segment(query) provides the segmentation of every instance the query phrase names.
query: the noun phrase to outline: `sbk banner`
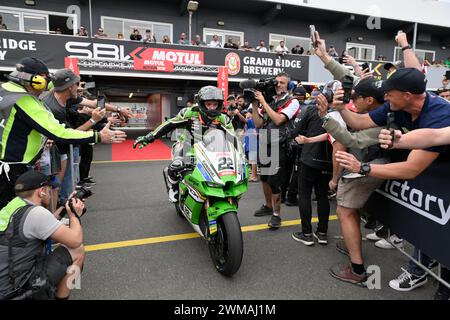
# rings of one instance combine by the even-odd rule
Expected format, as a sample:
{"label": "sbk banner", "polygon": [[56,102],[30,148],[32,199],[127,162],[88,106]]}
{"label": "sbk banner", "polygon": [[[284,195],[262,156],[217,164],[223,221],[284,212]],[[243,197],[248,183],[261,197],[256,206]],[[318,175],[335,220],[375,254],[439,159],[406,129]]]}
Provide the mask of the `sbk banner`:
{"label": "sbk banner", "polygon": [[59,69],[65,67],[65,57],[77,58],[80,73],[84,74],[138,77],[151,75],[155,77],[171,74],[171,78],[185,79],[188,75],[191,79],[199,78],[204,81],[206,75],[212,80],[216,78],[219,67],[228,66],[229,80],[235,79],[240,80],[251,78],[258,79],[272,77],[282,71],[289,73],[294,80],[303,81],[308,81],[309,56],[287,54],[282,56],[274,53],[265,53],[194,46],[172,45],[158,43],[146,44],[140,42],[109,39],[94,39],[85,37],[65,36],[11,32],[2,32],[2,37],[0,43],[0,70],[11,71],[19,59],[29,56],[41,59],[52,69]]}
{"label": "sbk banner", "polygon": [[223,91],[224,99],[224,105],[227,105],[228,91],[228,68],[224,67],[219,67],[218,79],[217,84],[218,82],[217,87]]}
{"label": "sbk banner", "polygon": [[387,181],[374,193],[366,204],[364,209],[375,216],[380,221],[391,229],[391,232],[413,244],[424,253],[450,268],[450,250],[446,247],[450,242],[450,196],[447,184],[450,180],[449,159],[437,159],[429,168],[415,179],[402,181],[398,180]]}

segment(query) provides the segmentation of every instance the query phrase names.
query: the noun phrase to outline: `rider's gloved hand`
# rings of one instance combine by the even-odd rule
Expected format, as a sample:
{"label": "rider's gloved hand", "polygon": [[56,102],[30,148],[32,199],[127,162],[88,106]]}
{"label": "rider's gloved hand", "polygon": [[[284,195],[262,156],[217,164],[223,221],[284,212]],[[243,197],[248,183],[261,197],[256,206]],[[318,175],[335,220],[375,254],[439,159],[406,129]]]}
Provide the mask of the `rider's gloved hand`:
{"label": "rider's gloved hand", "polygon": [[155,138],[154,137],[150,132],[149,134],[145,136],[141,136],[136,139],[133,145],[133,149],[135,149],[138,145],[140,150],[141,149],[146,146],[150,143],[154,142]]}

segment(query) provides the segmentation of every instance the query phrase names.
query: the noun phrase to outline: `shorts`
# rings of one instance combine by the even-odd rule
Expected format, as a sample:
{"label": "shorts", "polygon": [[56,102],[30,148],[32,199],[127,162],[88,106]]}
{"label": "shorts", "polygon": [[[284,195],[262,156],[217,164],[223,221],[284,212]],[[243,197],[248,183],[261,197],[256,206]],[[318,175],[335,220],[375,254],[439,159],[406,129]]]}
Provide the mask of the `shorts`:
{"label": "shorts", "polygon": [[285,164],[280,164],[280,166],[274,174],[270,175],[260,175],[260,178],[262,182],[268,182],[273,194],[280,194],[281,192],[281,188],[285,182],[287,173],[286,166]]}
{"label": "shorts", "polygon": [[72,257],[70,253],[67,248],[63,246],[59,246],[47,256],[45,257],[44,264],[44,271],[46,274],[50,283],[55,287],[67,274],[67,270],[73,263]]}
{"label": "shorts", "polygon": [[[3,295],[9,299],[21,297],[22,295],[27,294],[27,297],[36,300],[46,300],[53,299],[56,286],[67,274],[67,270],[73,263],[72,258],[67,248],[63,246],[60,246],[43,259],[39,260],[31,274],[26,277],[28,279],[25,285],[17,292],[10,292]],[[39,278],[46,278],[47,284],[41,287],[40,290],[34,291],[30,296],[28,293],[32,287],[33,283]],[[46,275],[46,277],[42,277],[42,273]]]}
{"label": "shorts", "polygon": [[336,196],[337,204],[340,206],[353,209],[358,209],[362,208],[369,198],[374,191],[379,187],[380,187],[384,180],[372,177],[366,177],[354,178],[342,178],[339,180],[337,192]]}

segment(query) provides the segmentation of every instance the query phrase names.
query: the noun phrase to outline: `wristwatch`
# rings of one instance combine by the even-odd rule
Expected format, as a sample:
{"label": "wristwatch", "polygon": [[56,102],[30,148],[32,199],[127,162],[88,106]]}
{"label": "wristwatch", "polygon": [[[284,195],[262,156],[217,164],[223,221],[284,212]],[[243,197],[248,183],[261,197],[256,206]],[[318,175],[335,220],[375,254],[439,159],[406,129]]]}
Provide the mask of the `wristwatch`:
{"label": "wristwatch", "polygon": [[361,165],[360,169],[359,174],[367,176],[365,175],[368,175],[370,173],[371,169],[370,163],[361,163]]}
{"label": "wristwatch", "polygon": [[93,118],[90,118],[89,121],[94,125],[97,123]]}
{"label": "wristwatch", "polygon": [[407,46],[403,47],[402,46],[402,51],[404,51],[408,49],[412,49],[412,47],[408,44]]}
{"label": "wristwatch", "polygon": [[325,127],[327,123],[331,117],[330,113],[327,113],[325,116],[321,117],[322,121],[323,121],[322,126],[323,127]]}

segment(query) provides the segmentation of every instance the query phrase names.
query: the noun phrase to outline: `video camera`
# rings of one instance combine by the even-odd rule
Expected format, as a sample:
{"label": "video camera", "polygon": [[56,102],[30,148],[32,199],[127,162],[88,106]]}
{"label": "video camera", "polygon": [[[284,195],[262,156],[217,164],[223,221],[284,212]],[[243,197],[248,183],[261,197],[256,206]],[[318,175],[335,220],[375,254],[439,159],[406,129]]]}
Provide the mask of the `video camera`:
{"label": "video camera", "polygon": [[[71,199],[78,199],[83,200],[81,199],[86,199],[93,195],[93,192],[88,189],[81,187],[73,196],[68,199],[60,199],[62,200],[58,202],[58,207],[63,207],[65,208],[61,211],[60,216],[62,219],[67,213],[67,211],[64,206],[67,201],[71,212],[76,213],[73,207]],[[85,209],[84,207],[82,215],[84,215],[86,211],[86,207]]]}
{"label": "video camera", "polygon": [[273,100],[273,96],[276,96],[276,88],[278,81],[274,78],[268,78],[264,79],[256,80],[251,79],[242,81],[240,84],[240,88],[244,90],[244,94],[243,95],[246,102],[248,105],[256,100],[255,95],[255,91],[260,91],[263,95],[267,103],[271,103]]}

